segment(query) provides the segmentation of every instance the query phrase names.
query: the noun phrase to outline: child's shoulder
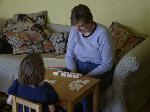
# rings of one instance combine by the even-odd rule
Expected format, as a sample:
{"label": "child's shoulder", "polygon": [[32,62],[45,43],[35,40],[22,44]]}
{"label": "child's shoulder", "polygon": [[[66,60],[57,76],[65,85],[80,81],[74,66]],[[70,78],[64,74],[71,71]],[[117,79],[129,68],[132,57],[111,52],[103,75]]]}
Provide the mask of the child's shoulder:
{"label": "child's shoulder", "polygon": [[15,79],[13,83],[13,85],[17,85],[18,87],[19,83],[19,80],[17,79]]}
{"label": "child's shoulder", "polygon": [[8,94],[14,95],[14,93],[15,95],[19,85],[19,82],[17,78],[16,81],[15,79],[13,83],[8,89]]}

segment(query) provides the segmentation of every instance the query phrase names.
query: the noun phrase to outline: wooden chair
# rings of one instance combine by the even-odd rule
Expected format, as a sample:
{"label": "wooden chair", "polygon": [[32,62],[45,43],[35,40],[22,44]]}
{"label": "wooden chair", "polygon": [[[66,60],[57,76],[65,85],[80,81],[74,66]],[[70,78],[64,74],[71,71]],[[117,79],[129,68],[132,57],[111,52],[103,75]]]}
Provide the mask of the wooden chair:
{"label": "wooden chair", "polygon": [[23,107],[23,112],[25,112],[25,107],[24,109],[25,105],[27,107],[29,107],[29,112],[31,112],[31,109],[33,109],[37,112],[42,112],[42,104],[32,102],[28,100],[25,100],[21,98],[14,96],[13,97],[13,103],[12,108],[12,112],[18,112],[18,106],[20,103]]}

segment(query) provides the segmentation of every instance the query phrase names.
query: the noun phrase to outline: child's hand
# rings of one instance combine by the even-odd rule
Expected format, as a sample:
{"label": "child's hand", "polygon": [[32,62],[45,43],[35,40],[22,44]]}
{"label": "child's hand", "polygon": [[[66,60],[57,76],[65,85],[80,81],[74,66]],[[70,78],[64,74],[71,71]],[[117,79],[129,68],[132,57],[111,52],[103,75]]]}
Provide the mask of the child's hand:
{"label": "child's hand", "polygon": [[51,112],[55,112],[55,106],[53,105],[48,105],[49,111]]}
{"label": "child's hand", "polygon": [[13,96],[11,95],[9,95],[7,100],[6,103],[10,105],[12,105],[13,101]]}

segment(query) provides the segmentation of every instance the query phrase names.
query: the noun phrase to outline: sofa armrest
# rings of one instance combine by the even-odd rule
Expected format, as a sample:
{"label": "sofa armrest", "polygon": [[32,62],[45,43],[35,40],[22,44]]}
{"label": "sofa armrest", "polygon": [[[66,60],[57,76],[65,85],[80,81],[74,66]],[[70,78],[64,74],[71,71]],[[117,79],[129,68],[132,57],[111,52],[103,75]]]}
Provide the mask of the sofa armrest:
{"label": "sofa armrest", "polygon": [[150,63],[150,38],[146,38],[145,40],[129,52],[122,57],[122,58],[117,65],[114,72],[113,85],[113,90],[114,88],[115,95],[119,96],[120,98],[129,110],[135,112],[139,110],[145,103],[150,97],[150,67],[149,69]]}

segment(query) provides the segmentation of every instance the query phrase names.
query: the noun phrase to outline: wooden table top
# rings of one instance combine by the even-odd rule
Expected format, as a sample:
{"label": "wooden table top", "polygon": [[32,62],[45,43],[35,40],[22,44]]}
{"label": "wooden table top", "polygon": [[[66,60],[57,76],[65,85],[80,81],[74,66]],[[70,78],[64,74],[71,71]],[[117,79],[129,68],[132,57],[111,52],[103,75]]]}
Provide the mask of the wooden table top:
{"label": "wooden table top", "polygon": [[[45,79],[52,80],[57,80],[56,83],[53,84],[53,86],[58,94],[60,99],[60,101],[70,102],[77,101],[80,99],[78,98],[85,96],[86,93],[87,95],[89,91],[90,93],[90,89],[92,92],[93,87],[94,89],[97,83],[98,85],[99,81],[100,80],[93,78],[88,77],[74,78],[67,78],[60,76],[56,76],[52,75],[52,70],[46,70]],[[74,90],[76,91],[71,91],[68,86],[72,81],[76,81],[77,80],[90,80],[90,83],[87,84],[82,88],[78,91]]]}

